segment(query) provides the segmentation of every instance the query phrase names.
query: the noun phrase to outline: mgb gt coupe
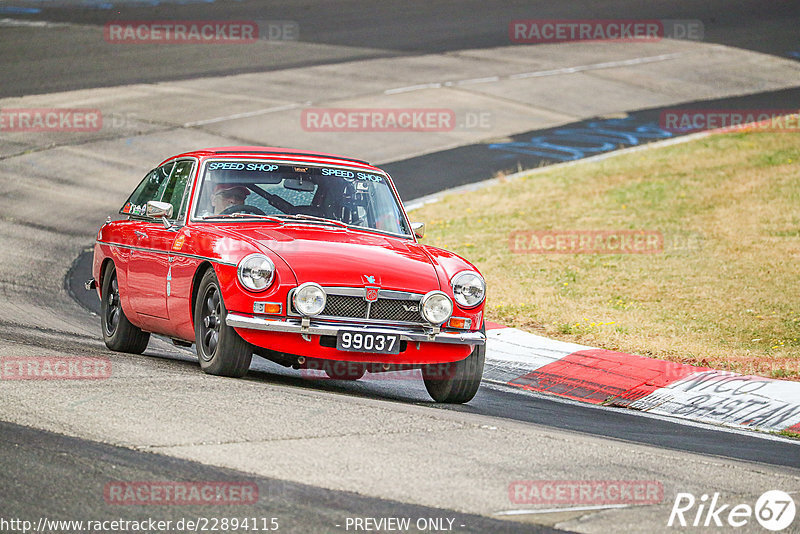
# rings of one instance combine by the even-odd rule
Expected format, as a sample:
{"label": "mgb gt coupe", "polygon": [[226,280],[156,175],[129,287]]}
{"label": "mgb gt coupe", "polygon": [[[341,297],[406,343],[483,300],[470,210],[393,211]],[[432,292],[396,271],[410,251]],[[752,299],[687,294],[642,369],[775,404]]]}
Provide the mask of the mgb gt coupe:
{"label": "mgb gt coupe", "polygon": [[202,370],[213,375],[240,377],[248,371],[253,353],[288,367],[323,370],[330,378],[355,380],[370,372],[420,369],[427,391],[436,402],[461,403],[472,400],[482,379],[485,351],[484,304],[485,280],[474,266],[454,253],[420,243],[425,225],[410,222],[389,174],[366,162],[328,154],[259,147],[207,148],[170,157],[147,174],[120,209],[121,220],[106,222],[98,232],[94,250],[93,277],[86,285],[100,296],[102,332],[107,347],[118,352],[143,353],[152,333],[168,337],[181,346],[194,344]]}

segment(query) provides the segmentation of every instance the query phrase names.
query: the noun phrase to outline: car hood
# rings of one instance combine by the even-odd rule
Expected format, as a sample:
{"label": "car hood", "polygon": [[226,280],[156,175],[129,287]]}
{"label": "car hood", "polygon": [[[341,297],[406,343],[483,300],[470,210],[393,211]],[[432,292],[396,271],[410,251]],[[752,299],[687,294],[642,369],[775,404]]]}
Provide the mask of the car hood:
{"label": "car hood", "polygon": [[298,283],[312,281],[324,286],[338,286],[351,287],[378,286],[385,289],[401,290],[424,293],[441,287],[431,257],[425,252],[423,246],[407,239],[342,228],[304,224],[300,225],[288,225],[272,228],[257,227],[229,229],[227,233],[251,242],[266,252],[270,251],[282,258],[294,272]]}

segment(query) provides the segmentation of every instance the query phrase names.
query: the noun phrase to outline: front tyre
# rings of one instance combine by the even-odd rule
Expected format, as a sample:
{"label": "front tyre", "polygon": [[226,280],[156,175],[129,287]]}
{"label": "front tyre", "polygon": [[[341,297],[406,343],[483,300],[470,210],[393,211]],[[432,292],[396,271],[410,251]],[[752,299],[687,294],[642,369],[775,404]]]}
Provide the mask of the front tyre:
{"label": "front tyre", "polygon": [[194,313],[195,332],[197,352],[202,370],[209,374],[230,377],[242,377],[247,373],[252,359],[253,347],[239,336],[235,330],[226,324],[227,311],[224,305],[218,281],[213,269],[208,269],[199,284]]}
{"label": "front tyre", "polygon": [[143,353],[147,347],[150,335],[148,332],[144,332],[129,321],[122,308],[120,298],[119,286],[114,262],[109,262],[104,270],[101,289],[101,319],[104,342],[110,350],[138,354]]}
{"label": "front tyre", "polygon": [[473,352],[465,359],[457,362],[427,365],[422,368],[423,379],[427,390],[434,401],[441,403],[450,403],[459,404],[469,402],[476,394],[480,385],[484,366],[486,345],[474,346]]}

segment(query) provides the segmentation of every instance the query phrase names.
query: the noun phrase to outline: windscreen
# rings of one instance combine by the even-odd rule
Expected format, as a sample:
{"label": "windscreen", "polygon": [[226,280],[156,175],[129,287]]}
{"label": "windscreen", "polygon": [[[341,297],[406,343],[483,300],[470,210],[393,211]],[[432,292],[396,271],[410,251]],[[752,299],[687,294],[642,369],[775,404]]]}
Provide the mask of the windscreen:
{"label": "windscreen", "polygon": [[[337,221],[346,225],[395,234],[410,235],[400,206],[384,174],[338,167],[285,165],[260,161],[224,159],[208,161],[202,174],[194,218],[226,218],[238,221],[249,220],[242,215],[286,217],[301,215]],[[239,213],[235,218],[226,216]]]}

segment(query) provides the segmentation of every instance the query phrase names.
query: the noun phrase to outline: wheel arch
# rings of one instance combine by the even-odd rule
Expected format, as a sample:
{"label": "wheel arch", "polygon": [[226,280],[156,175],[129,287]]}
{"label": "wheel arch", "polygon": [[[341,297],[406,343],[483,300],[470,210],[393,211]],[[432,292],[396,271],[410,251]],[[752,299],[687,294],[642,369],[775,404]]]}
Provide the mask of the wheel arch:
{"label": "wheel arch", "polygon": [[105,274],[107,268],[109,264],[114,264],[116,269],[116,265],[111,257],[105,257],[102,262],[99,271],[98,279],[96,285],[101,299],[103,296],[102,291]]}
{"label": "wheel arch", "polygon": [[190,312],[192,322],[192,326],[194,329],[194,317],[196,301],[200,282],[205,274],[209,269],[213,270],[213,266],[211,262],[203,260],[197,268],[192,280],[192,286]]}

